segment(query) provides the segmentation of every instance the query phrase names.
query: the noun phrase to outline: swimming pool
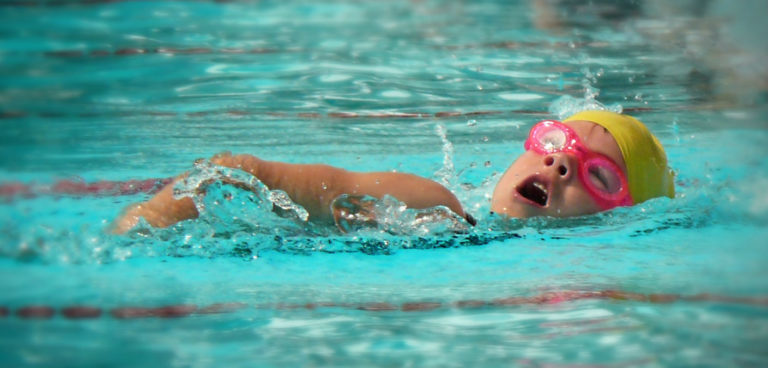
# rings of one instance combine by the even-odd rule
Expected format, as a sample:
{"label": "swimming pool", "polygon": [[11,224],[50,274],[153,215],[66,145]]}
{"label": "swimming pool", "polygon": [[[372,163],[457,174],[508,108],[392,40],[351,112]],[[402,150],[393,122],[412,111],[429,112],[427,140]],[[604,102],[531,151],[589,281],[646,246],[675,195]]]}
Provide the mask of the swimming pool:
{"label": "swimming pool", "polygon": [[[581,2],[326,1],[322,2],[173,1],[17,1],[0,3],[0,322],[1,366],[554,366],[759,366],[768,363],[768,255],[764,239],[768,238],[766,71],[759,61],[766,53],[754,15],[762,4],[668,5],[661,1]],[[201,218],[165,230],[141,229],[123,236],[110,235],[107,228],[124,206],[144,199],[168,178],[188,170],[204,176],[211,174],[192,162],[226,149],[289,162],[322,162],[355,170],[398,170],[444,181],[480,223],[465,234],[411,225],[404,214],[392,214],[391,227],[344,235],[243,204],[261,200],[231,186],[214,187],[201,201],[208,206]],[[593,216],[566,220],[503,221],[488,215],[490,194],[499,175],[520,152],[529,127],[539,120],[597,103],[638,116],[659,136],[677,173],[677,199],[659,199]],[[220,201],[226,195],[242,201]]]}

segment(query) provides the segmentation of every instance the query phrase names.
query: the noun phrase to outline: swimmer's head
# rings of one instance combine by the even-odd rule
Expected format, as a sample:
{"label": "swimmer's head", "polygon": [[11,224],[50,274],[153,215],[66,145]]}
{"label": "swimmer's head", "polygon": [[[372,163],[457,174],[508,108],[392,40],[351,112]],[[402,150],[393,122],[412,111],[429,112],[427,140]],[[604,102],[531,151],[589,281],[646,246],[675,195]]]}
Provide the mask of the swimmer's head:
{"label": "swimmer's head", "polygon": [[653,198],[663,196],[674,197],[673,175],[667,164],[666,156],[660,143],[641,122],[631,116],[603,111],[585,111],[565,119],[564,123],[554,122],[540,123],[533,127],[526,143],[526,151],[512,164],[501,178],[494,191],[491,206],[491,211],[513,217],[523,217],[543,216],[564,217],[591,214],[618,206],[632,205]]}

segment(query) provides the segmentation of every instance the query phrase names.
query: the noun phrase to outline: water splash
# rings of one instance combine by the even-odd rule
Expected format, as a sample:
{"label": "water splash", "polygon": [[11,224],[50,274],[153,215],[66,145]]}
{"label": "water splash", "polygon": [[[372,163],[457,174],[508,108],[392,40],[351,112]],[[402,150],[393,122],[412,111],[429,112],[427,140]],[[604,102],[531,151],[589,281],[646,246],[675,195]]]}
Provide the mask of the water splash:
{"label": "water splash", "polygon": [[434,129],[441,140],[442,144],[443,161],[443,165],[434,175],[436,178],[437,182],[450,189],[456,188],[457,176],[453,160],[454,148],[447,136],[447,130],[444,124],[438,123]]}
{"label": "water splash", "polygon": [[606,105],[593,98],[597,96],[590,97],[589,92],[585,98],[579,98],[566,95],[562,96],[551,103],[548,110],[550,114],[557,116],[561,120],[579,112],[589,110],[611,111],[612,112],[621,113],[624,108],[619,104]]}
{"label": "water splash", "polygon": [[603,75],[603,70],[599,68],[597,72],[593,72],[587,67],[583,67],[581,71],[584,76],[581,81],[581,84],[584,89],[584,98],[578,98],[567,95],[562,96],[551,103],[548,110],[550,114],[557,116],[561,120],[581,111],[592,110],[609,111],[621,113],[623,108],[619,103],[608,105],[604,104],[597,100],[600,94],[600,90],[596,87],[597,79]]}
{"label": "water splash", "polygon": [[333,201],[332,208],[337,209],[346,209],[346,213],[337,220],[338,226],[347,233],[356,232],[376,232],[395,235],[438,236],[469,232],[471,227],[463,218],[444,206],[440,206],[424,209],[416,209],[408,208],[406,204],[391,196],[387,195],[380,199],[368,196],[361,197],[357,196],[342,195]]}
{"label": "water splash", "polygon": [[[255,224],[259,222],[260,218],[251,218],[247,215],[252,213],[260,215],[264,212],[273,211],[276,207],[283,217],[290,217],[304,222],[308,220],[309,214],[303,207],[292,201],[284,191],[278,190],[271,190],[257,178],[241,170],[216,165],[206,160],[199,160],[194,163],[194,168],[186,178],[178,182],[174,188],[174,199],[180,199],[186,197],[192,198],[199,213],[204,216],[208,213],[209,209],[224,208],[220,205],[226,201],[232,201],[235,197],[236,192],[226,190],[224,184],[241,189],[247,192],[252,192],[241,199],[240,208],[252,208],[256,211],[241,211],[243,216],[235,216],[235,218],[244,218]],[[212,183],[220,191],[224,190],[221,198],[209,195],[208,190]]]}

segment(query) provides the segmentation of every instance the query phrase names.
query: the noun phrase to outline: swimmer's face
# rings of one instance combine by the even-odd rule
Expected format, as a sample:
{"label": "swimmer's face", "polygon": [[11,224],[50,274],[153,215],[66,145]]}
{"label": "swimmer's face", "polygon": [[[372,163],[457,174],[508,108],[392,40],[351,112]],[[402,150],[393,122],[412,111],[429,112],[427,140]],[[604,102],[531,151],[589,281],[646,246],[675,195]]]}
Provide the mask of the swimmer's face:
{"label": "swimmer's face", "polygon": [[[558,152],[542,154],[529,150],[521,155],[506,171],[495,188],[491,203],[491,210],[496,213],[517,218],[525,218],[537,216],[565,217],[591,214],[601,211],[601,207],[592,197],[579,179],[579,160],[570,153]],[[620,149],[614,138],[605,128],[589,121],[571,121],[564,123],[574,130],[586,147],[594,152],[605,155],[618,165],[626,177],[627,168]]]}

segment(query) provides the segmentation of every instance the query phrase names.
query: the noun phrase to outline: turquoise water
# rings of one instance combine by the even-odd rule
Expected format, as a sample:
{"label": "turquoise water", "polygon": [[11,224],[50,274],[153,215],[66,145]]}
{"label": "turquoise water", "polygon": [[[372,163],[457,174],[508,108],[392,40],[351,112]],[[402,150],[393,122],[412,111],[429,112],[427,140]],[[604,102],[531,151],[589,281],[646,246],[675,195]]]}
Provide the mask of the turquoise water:
{"label": "turquoise water", "polygon": [[[767,131],[765,50],[759,2],[670,5],[660,1],[591,2],[394,2],[22,1],[0,3],[0,250],[0,361],[2,366],[576,366],[762,366],[768,362],[768,262]],[[200,219],[162,230],[143,227],[122,237],[109,234],[108,226],[126,205],[147,199],[154,183],[185,171],[207,178],[213,175],[192,162],[225,150],[295,163],[322,162],[354,170],[398,170],[443,181],[480,222],[473,230],[455,233],[440,223],[417,226],[390,202],[388,224],[346,235],[252,206],[265,198],[215,183],[198,202],[207,206]],[[593,104],[631,113],[645,121],[663,143],[677,175],[677,196],[583,218],[511,221],[490,217],[488,202],[496,180],[519,153],[530,125]],[[142,181],[144,191],[118,186],[131,180]],[[247,183],[247,175],[228,173]]]}

